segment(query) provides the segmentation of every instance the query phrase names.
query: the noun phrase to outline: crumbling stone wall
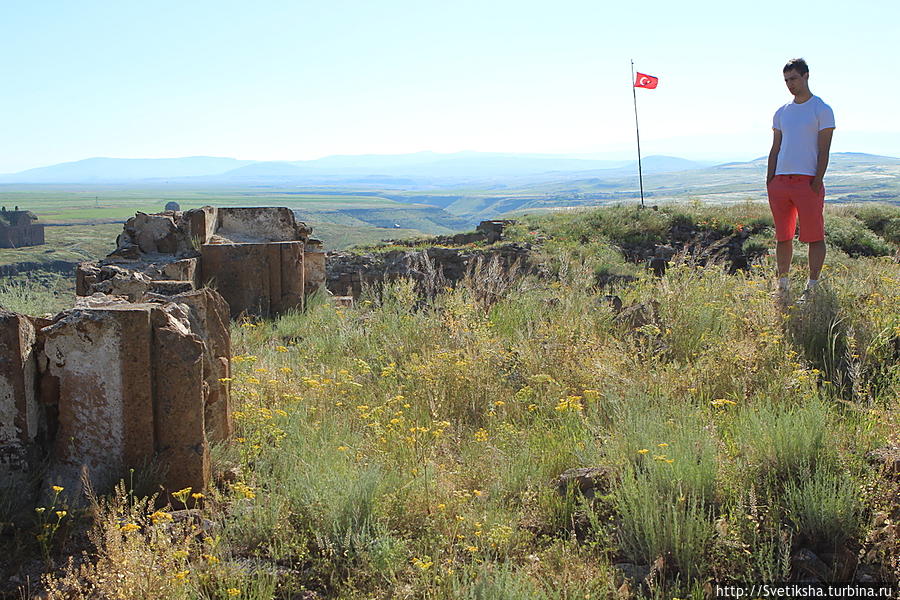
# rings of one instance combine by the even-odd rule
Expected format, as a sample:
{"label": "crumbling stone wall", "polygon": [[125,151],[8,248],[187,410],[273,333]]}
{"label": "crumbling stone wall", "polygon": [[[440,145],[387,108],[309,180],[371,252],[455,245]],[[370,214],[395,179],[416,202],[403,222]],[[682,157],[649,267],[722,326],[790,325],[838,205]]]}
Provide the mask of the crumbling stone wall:
{"label": "crumbling stone wall", "polygon": [[[441,236],[428,237],[428,243],[437,246],[459,246],[481,242],[492,244],[502,240],[505,228],[509,225],[516,224],[516,220],[499,220],[489,220],[481,221],[474,231]],[[403,246],[413,246],[421,244],[422,240],[413,238],[404,240],[392,240],[391,244]]]}
{"label": "crumbling stone wall", "polygon": [[[358,298],[366,286],[380,286],[383,282],[401,278],[410,278],[417,282],[422,291],[447,284],[455,284],[471,273],[480,264],[483,269],[491,265],[508,274],[514,268],[523,272],[534,271],[534,266],[530,260],[531,245],[527,244],[512,243],[496,244],[502,241],[505,227],[516,222],[511,220],[490,220],[481,222],[474,232],[462,233],[451,236],[438,236],[426,240],[434,246],[418,251],[393,250],[388,252],[359,254],[348,252],[331,252],[327,255],[325,277],[327,289],[336,296]],[[392,245],[420,245],[421,240],[394,240]],[[478,242],[497,245],[485,248],[459,247]]]}
{"label": "crumbling stone wall", "polygon": [[365,287],[379,285],[386,281],[402,278],[410,278],[425,286],[436,284],[453,284],[462,280],[479,262],[485,266],[495,260],[501,270],[507,272],[514,267],[525,273],[535,268],[529,259],[531,248],[529,244],[510,243],[488,249],[466,249],[433,247],[418,251],[396,250],[384,253],[355,254],[347,252],[328,253],[326,278],[328,290],[335,295],[358,298]]}
{"label": "crumbling stone wall", "polygon": [[78,300],[75,307],[49,320],[37,320],[12,313],[0,313],[0,478],[23,477],[47,460],[46,483],[63,486],[76,496],[84,473],[96,490],[105,490],[133,469],[155,466],[165,488],[171,491],[189,487],[202,492],[210,478],[209,443],[225,439],[233,433],[227,380],[230,370],[229,310],[225,300],[214,290],[202,289],[172,296],[148,295],[135,302],[100,294]]}
{"label": "crumbling stone wall", "polygon": [[232,318],[247,314],[270,316],[303,306],[306,296],[323,287],[325,282],[324,257],[320,242],[309,237],[312,230],[296,220],[292,211],[284,207],[240,208],[218,208],[208,206],[184,212],[172,211],[151,215],[140,213],[126,222],[114,252],[98,263],[82,263],[76,270],[76,294],[89,295],[97,292],[123,296],[134,302],[145,293],[175,294],[207,285],[215,287],[227,301]]}

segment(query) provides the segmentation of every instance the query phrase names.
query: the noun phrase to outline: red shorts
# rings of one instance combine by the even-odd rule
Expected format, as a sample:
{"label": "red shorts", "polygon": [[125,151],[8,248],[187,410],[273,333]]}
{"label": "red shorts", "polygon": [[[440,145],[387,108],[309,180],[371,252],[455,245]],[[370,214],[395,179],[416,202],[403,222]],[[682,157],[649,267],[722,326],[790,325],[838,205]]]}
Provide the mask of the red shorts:
{"label": "red shorts", "polygon": [[800,241],[807,243],[821,241],[825,237],[823,216],[825,189],[823,185],[819,193],[815,193],[810,184],[814,176],[804,175],[776,175],[767,187],[768,199],[776,230],[776,240],[780,242],[792,240],[795,234],[797,220],[799,215]]}

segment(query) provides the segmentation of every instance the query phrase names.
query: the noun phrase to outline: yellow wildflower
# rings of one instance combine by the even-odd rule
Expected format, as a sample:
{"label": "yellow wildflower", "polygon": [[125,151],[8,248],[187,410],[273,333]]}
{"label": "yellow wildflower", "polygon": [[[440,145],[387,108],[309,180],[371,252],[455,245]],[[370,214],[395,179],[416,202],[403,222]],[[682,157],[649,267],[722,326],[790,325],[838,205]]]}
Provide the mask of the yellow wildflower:
{"label": "yellow wildflower", "polygon": [[185,503],[188,496],[191,492],[192,488],[188,487],[181,490],[172,493],[172,496],[178,500],[183,504]]}
{"label": "yellow wildflower", "polygon": [[161,521],[171,521],[172,517],[169,513],[159,510],[157,510],[149,516],[154,525]]}

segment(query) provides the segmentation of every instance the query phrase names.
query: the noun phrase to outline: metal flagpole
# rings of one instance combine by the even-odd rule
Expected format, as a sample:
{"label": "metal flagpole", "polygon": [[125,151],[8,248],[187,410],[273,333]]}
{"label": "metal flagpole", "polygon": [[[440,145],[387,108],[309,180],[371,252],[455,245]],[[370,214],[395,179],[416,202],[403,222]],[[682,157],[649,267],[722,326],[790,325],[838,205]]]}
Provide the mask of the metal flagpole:
{"label": "metal flagpole", "polygon": [[633,66],[633,58],[631,61],[631,82],[634,100],[635,120],[637,140],[639,178],[641,201],[641,207],[644,208],[644,198],[642,178],[642,171],[641,158],[640,143],[637,108],[636,101],[635,76]]}

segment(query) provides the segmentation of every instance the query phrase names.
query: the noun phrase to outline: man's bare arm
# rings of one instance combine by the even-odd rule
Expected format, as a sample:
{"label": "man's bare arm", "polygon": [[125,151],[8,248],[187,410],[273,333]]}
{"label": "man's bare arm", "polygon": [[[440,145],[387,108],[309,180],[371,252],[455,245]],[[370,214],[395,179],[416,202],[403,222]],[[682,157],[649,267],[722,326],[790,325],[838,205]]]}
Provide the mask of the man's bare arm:
{"label": "man's bare arm", "polygon": [[768,160],[767,181],[766,179],[767,186],[774,179],[777,163],[777,159],[780,149],[782,138],[782,131],[778,129],[773,129],[773,144],[769,154]]}
{"label": "man's bare arm", "polygon": [[818,147],[818,156],[816,174],[810,184],[817,193],[822,189],[824,176],[828,166],[830,150],[834,128],[827,128],[819,131],[817,143]]}

